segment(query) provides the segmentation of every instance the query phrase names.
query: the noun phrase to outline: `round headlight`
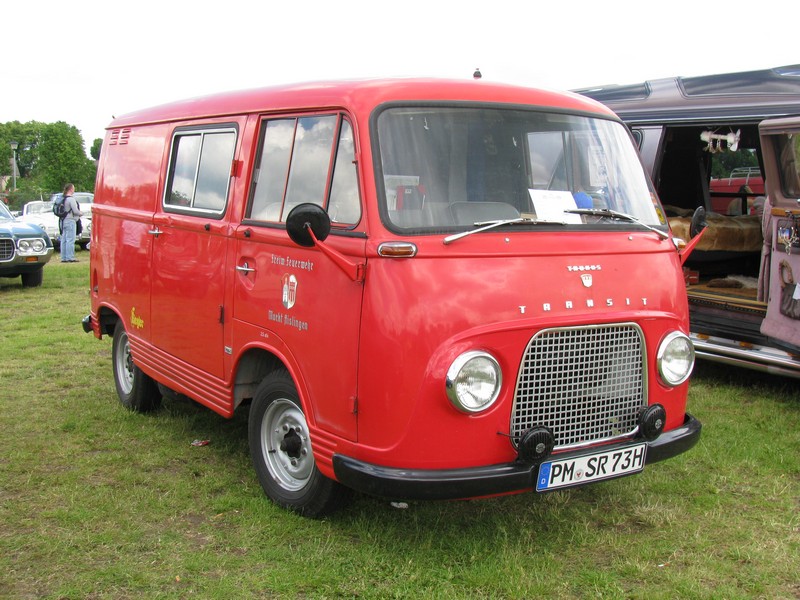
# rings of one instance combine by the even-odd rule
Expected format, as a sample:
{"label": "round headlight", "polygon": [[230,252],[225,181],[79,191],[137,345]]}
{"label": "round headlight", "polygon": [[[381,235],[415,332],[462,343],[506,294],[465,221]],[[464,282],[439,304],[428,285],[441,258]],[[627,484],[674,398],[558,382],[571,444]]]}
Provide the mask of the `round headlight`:
{"label": "round headlight", "polygon": [[25,253],[29,252],[31,248],[31,244],[30,240],[26,239],[20,239],[18,242],[18,247],[21,252],[25,252]]}
{"label": "round headlight", "polygon": [[31,242],[31,249],[35,252],[42,252],[45,248],[46,246],[44,241],[40,239],[36,239]]}
{"label": "round headlight", "polygon": [[502,382],[502,374],[498,362],[490,355],[484,352],[471,351],[458,356],[448,370],[446,380],[446,393],[453,406],[460,411],[468,413],[475,413],[486,409],[492,405],[498,397]]}
{"label": "round headlight", "polygon": [[695,355],[692,342],[685,334],[676,331],[667,335],[659,346],[657,357],[657,365],[660,376],[664,383],[671,386],[677,386],[687,380],[693,369]]}

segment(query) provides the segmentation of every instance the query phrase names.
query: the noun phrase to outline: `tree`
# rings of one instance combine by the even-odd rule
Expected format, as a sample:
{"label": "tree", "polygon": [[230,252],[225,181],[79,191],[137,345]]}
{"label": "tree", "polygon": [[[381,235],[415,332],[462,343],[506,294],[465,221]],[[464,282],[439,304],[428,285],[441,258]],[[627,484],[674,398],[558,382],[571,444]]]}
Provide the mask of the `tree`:
{"label": "tree", "polygon": [[712,165],[711,176],[714,178],[724,178],[728,177],[734,168],[743,167],[759,167],[758,158],[754,149],[742,149],[736,152],[725,152],[718,154],[712,155]]}
{"label": "tree", "polygon": [[77,128],[64,122],[57,122],[45,126],[42,133],[41,142],[38,148],[38,160],[32,173],[36,178],[40,180],[43,187],[52,191],[60,191],[66,183],[72,182],[78,191],[93,191],[96,172],[96,165],[85,154],[82,136]]}
{"label": "tree", "polygon": [[96,138],[93,143],[90,150],[90,155],[95,161],[99,161],[103,141],[102,138]]}
{"label": "tree", "polygon": [[16,205],[48,196],[52,192],[61,191],[66,183],[70,182],[74,183],[78,191],[93,191],[96,172],[96,163],[85,155],[83,138],[77,128],[64,122],[48,123],[33,121],[23,123],[14,121],[0,124],[0,175],[10,175],[12,153],[10,142],[15,141],[18,145],[16,155],[19,174],[17,181],[17,194],[12,195]]}

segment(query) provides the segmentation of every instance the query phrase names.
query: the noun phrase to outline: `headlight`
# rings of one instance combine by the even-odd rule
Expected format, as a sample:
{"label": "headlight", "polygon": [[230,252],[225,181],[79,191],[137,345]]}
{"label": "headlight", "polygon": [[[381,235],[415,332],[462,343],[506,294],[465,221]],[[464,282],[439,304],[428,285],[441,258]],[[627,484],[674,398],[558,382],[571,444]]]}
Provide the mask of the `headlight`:
{"label": "headlight", "polygon": [[489,408],[498,397],[502,382],[502,374],[498,362],[490,355],[484,352],[471,351],[458,356],[448,370],[446,378],[446,393],[453,406],[460,411],[468,413],[475,413]]}
{"label": "headlight", "polygon": [[676,331],[667,335],[659,346],[657,357],[657,365],[660,376],[664,383],[671,386],[679,385],[688,379],[692,371],[694,363],[694,350],[692,342],[685,334]]}
{"label": "headlight", "polygon": [[22,239],[17,242],[17,246],[21,254],[32,254],[44,252],[46,246],[45,242],[39,238],[31,238],[33,239],[25,238],[27,239]]}

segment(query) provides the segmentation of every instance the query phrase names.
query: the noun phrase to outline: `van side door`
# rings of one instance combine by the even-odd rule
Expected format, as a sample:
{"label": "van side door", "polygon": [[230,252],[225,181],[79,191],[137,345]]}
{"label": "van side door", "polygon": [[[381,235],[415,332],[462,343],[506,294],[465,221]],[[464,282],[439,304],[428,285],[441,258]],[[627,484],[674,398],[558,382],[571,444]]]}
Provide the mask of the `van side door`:
{"label": "van side door", "polygon": [[762,266],[759,287],[762,294],[766,294],[767,314],[761,326],[762,333],[776,339],[800,347],[800,117],[764,120],[759,127],[769,202],[763,216],[765,244],[762,254]]}
{"label": "van side door", "polygon": [[[223,376],[224,343],[223,338],[226,273],[225,269],[228,244],[227,217],[231,173],[238,132],[235,123],[177,128],[173,134],[164,196],[154,220],[151,305],[154,343],[159,349],[201,371],[218,378]],[[199,377],[194,373],[185,373],[181,368],[171,369],[189,379]]]}
{"label": "van side door", "polygon": [[361,213],[353,127],[341,113],[264,117],[258,125],[258,142],[245,215],[236,232],[234,291],[235,348],[254,338],[270,348],[286,362],[297,382],[301,397],[307,400],[307,417],[320,427],[349,439],[356,440],[357,370],[363,283],[350,278],[316,247],[299,247],[290,240],[285,227],[286,217],[295,205],[311,202],[326,209],[334,226],[326,244],[357,262],[365,262],[366,235],[358,229]]}

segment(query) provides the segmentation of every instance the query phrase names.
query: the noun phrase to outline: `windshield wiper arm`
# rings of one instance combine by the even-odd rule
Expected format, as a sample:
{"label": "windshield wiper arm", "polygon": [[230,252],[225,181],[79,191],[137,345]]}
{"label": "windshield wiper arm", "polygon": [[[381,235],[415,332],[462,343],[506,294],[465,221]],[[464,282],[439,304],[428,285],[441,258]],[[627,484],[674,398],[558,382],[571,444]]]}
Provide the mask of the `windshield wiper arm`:
{"label": "windshield wiper arm", "polygon": [[566,209],[565,213],[586,215],[590,215],[613,218],[637,224],[657,234],[663,239],[668,239],[668,234],[658,229],[643,222],[635,216],[609,209]]}
{"label": "windshield wiper arm", "polygon": [[447,245],[457,240],[470,235],[499,227],[504,225],[521,224],[529,224],[536,225],[540,224],[563,225],[567,223],[561,222],[539,220],[528,217],[519,217],[517,218],[476,222],[472,224],[478,229],[470,230],[451,235],[443,239],[443,243]]}

